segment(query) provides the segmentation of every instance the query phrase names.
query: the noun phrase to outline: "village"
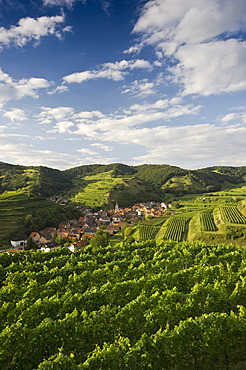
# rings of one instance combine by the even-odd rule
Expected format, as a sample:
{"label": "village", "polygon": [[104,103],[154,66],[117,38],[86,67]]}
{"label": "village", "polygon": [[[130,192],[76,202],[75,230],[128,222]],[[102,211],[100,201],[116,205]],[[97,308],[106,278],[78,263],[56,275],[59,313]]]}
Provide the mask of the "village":
{"label": "village", "polygon": [[15,236],[11,238],[10,243],[13,249],[9,249],[8,251],[15,251],[27,249],[28,244],[45,252],[48,252],[56,248],[61,246],[59,241],[64,240],[68,241],[65,244],[70,251],[74,252],[85,247],[93,237],[99,229],[103,229],[103,231],[108,232],[111,238],[118,233],[126,222],[131,226],[147,217],[157,217],[162,215],[166,212],[170,205],[163,203],[151,201],[147,203],[141,203],[135,204],[131,207],[120,208],[117,202],[115,208],[107,211],[103,210],[94,212],[91,208],[83,206],[77,206],[75,207],[81,211],[81,217],[64,222],[62,222],[56,227],[51,226],[39,231],[34,230],[29,235]]}

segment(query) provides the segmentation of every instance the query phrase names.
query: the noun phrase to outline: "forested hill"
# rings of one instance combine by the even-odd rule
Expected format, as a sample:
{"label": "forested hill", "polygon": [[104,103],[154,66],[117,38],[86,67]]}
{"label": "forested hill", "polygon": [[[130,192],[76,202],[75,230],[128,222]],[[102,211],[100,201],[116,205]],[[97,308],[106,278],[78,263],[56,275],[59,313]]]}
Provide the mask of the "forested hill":
{"label": "forested hill", "polygon": [[[34,195],[40,195],[46,197],[59,194],[68,194],[68,198],[73,198],[80,193],[92,192],[97,193],[97,187],[101,190],[100,196],[94,202],[98,201],[99,206],[105,205],[111,202],[128,198],[130,202],[148,201],[150,196],[153,200],[161,200],[166,193],[172,194],[178,196],[189,193],[196,193],[216,191],[246,182],[246,166],[240,167],[219,166],[206,168],[197,170],[189,170],[180,168],[176,166],[164,165],[150,165],[130,166],[118,163],[107,165],[96,164],[79,166],[68,170],[62,171],[41,166],[34,166],[30,167],[10,164],[0,162],[0,193],[7,191],[25,190]],[[85,194],[81,199],[85,199],[89,205],[93,205],[87,199]],[[105,184],[109,185],[104,189]]]}
{"label": "forested hill", "polygon": [[43,196],[48,197],[54,194],[67,190],[71,189],[72,183],[70,177],[64,172],[46,167],[41,166],[37,167],[33,166],[28,167],[24,166],[5,164],[7,163],[0,162],[0,193],[7,191],[15,191],[19,189],[27,191],[35,195],[39,195]]}

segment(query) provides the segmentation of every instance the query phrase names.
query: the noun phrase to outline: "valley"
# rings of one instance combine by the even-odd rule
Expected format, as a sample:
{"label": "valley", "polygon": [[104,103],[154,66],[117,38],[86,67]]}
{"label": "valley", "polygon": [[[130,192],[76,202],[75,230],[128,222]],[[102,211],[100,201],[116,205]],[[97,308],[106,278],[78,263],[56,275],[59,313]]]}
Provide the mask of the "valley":
{"label": "valley", "polygon": [[[71,219],[78,218],[81,214],[78,207],[85,206],[95,210],[107,210],[114,209],[116,202],[122,207],[128,207],[134,204],[150,202],[165,202],[171,206],[166,213],[166,222],[147,220],[142,221],[144,226],[135,225],[130,232],[133,240],[139,241],[154,237],[158,241],[164,240],[187,241],[201,240],[210,243],[234,242],[244,245],[245,241],[246,167],[215,167],[196,170],[186,170],[178,167],[166,165],[154,165],[130,166],[122,164],[100,165],[87,165],[74,168],[64,171],[43,167],[29,167],[12,165],[0,162],[0,218],[1,222],[0,235],[0,244],[1,248],[8,246],[10,237],[19,234],[29,234],[33,231],[40,230],[46,227],[56,227],[59,223]],[[158,223],[153,232],[153,224]]]}

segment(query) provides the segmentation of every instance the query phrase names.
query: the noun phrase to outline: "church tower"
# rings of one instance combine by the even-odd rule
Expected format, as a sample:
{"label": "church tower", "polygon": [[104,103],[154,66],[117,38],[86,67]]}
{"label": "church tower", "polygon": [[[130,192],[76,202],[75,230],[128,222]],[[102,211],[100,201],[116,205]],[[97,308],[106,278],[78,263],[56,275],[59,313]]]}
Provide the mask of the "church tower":
{"label": "church tower", "polygon": [[115,213],[118,213],[119,211],[119,207],[118,202],[116,202],[115,209]]}

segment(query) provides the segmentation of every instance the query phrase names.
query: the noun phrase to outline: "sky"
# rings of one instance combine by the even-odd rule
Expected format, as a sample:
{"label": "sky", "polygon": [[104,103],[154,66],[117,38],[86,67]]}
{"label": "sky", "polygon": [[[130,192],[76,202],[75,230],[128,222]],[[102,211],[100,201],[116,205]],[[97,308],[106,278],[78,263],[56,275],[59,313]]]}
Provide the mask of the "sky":
{"label": "sky", "polygon": [[124,163],[129,165],[152,164],[168,164],[190,169],[195,169],[218,165],[233,166],[246,166],[246,0],[54,0],[0,0],[0,161],[29,166],[46,166],[62,170],[86,164]]}

